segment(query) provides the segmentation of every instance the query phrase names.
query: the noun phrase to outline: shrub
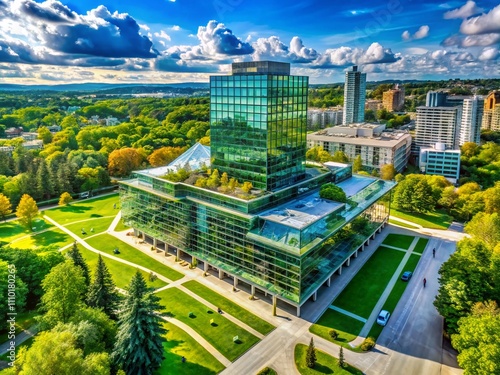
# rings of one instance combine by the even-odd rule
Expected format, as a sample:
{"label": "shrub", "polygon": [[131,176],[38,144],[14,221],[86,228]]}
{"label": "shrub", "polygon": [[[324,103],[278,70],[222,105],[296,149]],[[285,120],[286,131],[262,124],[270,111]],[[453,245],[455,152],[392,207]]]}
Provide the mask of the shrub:
{"label": "shrub", "polygon": [[267,367],[263,368],[265,369],[260,370],[257,374],[258,375],[277,375],[277,373],[274,369]]}
{"label": "shrub", "polygon": [[375,339],[372,337],[367,337],[360,346],[363,351],[366,351],[370,350],[375,347]]}
{"label": "shrub", "polygon": [[338,332],[335,330],[333,329],[329,331],[329,334],[332,339],[335,340],[338,338]]}

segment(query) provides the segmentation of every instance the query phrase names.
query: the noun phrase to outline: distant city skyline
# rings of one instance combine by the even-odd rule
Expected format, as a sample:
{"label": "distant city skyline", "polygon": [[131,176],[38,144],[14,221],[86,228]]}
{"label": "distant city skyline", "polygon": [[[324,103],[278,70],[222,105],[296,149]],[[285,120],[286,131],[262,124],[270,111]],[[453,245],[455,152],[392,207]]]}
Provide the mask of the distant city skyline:
{"label": "distant city skyline", "polygon": [[292,74],[310,76],[310,83],[343,82],[345,71],[355,64],[368,76],[367,81],[409,79],[492,78],[500,76],[500,0],[456,1],[401,0],[342,2],[313,1],[215,0],[144,0],[140,2],[109,0],[66,1],[0,0],[0,83],[39,84],[55,84],[93,82],[114,83],[146,83],[207,82],[210,74],[228,74],[231,62],[268,60],[292,63]]}

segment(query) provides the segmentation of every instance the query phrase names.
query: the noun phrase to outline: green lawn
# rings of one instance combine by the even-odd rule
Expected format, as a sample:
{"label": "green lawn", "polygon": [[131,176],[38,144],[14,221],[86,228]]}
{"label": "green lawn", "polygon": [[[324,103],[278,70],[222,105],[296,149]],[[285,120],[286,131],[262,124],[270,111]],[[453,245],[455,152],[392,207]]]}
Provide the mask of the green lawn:
{"label": "green lawn", "polygon": [[413,251],[414,252],[420,254],[422,254],[425,249],[425,248],[427,245],[429,240],[426,238],[424,238],[420,237]]}
{"label": "green lawn", "polygon": [[52,225],[48,223],[41,217],[36,217],[33,221],[32,225],[36,228],[35,232],[26,228],[17,220],[6,222],[0,223],[1,236],[0,241],[8,243],[24,236],[33,234],[37,232],[51,227]]}
{"label": "green lawn", "polygon": [[118,232],[130,229],[130,226],[126,226],[123,222],[123,219],[120,219],[120,220],[114,230]]}
{"label": "green lawn", "polygon": [[65,233],[59,229],[55,227],[51,227],[50,229],[40,233],[34,233],[28,236],[24,236],[17,239],[11,242],[10,245],[13,247],[21,249],[33,249],[42,246],[56,245],[61,248],[68,244],[72,243],[73,239]]}
{"label": "green lawn", "polygon": [[[36,310],[31,311],[27,311],[23,312],[17,314],[16,319],[16,335],[23,331],[27,329],[36,323],[35,317],[41,314]],[[8,339],[8,332],[3,329],[0,333],[0,343],[5,343]],[[2,327],[3,328],[7,326],[5,323]]]}
{"label": "green lawn", "polygon": [[[168,331],[166,336],[167,340],[164,344],[165,351],[164,354],[165,358],[160,369],[155,373],[158,375],[214,375],[220,373],[225,367],[202,346],[184,331],[178,327],[171,323],[165,323],[164,326]],[[182,356],[186,357],[186,362],[182,362]]]}
{"label": "green lawn", "polygon": [[[388,311],[392,314],[409,283],[420,282],[420,281],[413,278],[409,282],[405,282],[399,279],[394,286],[388,298],[384,304],[382,308],[383,309]],[[414,271],[421,257],[413,253],[408,260],[400,276],[401,276],[404,271]],[[383,327],[375,323],[372,327],[368,335],[370,337],[374,337],[376,340],[382,331]],[[390,319],[396,319],[392,315]]]}
{"label": "green lawn", "polygon": [[118,213],[118,209],[114,209],[112,205],[120,203],[118,194],[111,194],[113,195],[102,196],[91,199],[80,200],[69,205],[56,208],[44,211],[44,214],[48,216],[62,225],[63,225],[92,218],[99,218],[109,216],[114,216]]}
{"label": "green lawn", "polygon": [[207,301],[215,305],[238,319],[259,332],[265,335],[272,331],[275,327],[271,324],[255,315],[237,304],[224,297],[207,287],[194,280],[183,283],[186,288],[200,296]]}
{"label": "green lawn", "polygon": [[[135,273],[137,269],[133,267],[116,261],[103,256],[103,259],[111,273],[116,286],[123,289],[129,284],[132,277]],[[92,273],[95,269],[99,255],[79,245],[79,249],[87,263]],[[149,287],[157,289],[168,284],[158,279],[152,282],[149,281],[149,274],[140,270],[143,275]]]}
{"label": "green lawn", "polygon": [[[328,308],[316,323],[312,325],[309,330],[312,333],[343,346],[347,347],[348,343],[357,337],[364,325],[364,323],[360,321],[332,309]],[[332,328],[336,330],[339,336],[336,340],[333,340],[329,333]]]}
{"label": "green lawn", "polygon": [[[87,243],[99,250],[113,255],[147,268],[158,274],[159,274],[173,281],[181,279],[185,275],[161,263],[155,259],[143,253],[139,250],[108,234],[102,234],[89,239],[88,239]],[[119,248],[120,254],[114,254],[113,251],[115,248]]]}
{"label": "green lawn", "polygon": [[409,248],[415,237],[411,236],[396,234],[391,233],[384,239],[383,244],[404,249],[409,249]]}
{"label": "green lawn", "polygon": [[389,224],[393,224],[396,225],[410,229],[420,229],[420,228],[414,225],[408,224],[408,223],[397,220],[389,219]]}
{"label": "green lawn", "polygon": [[298,344],[295,348],[294,354],[295,364],[297,369],[301,375],[314,375],[327,374],[346,375],[351,374],[362,375],[363,372],[352,366],[347,364],[347,367],[341,368],[338,364],[338,359],[320,350],[316,349],[316,365],[312,369],[306,366],[306,356],[308,345]]}
{"label": "green lawn", "polygon": [[[69,230],[74,233],[83,238],[85,238],[99,233],[106,232],[114,219],[115,218],[111,216],[107,217],[88,219],[87,221],[70,224],[64,226]],[[84,236],[81,231],[83,227],[84,231],[85,229],[86,234]],[[93,232],[90,230],[93,229]]]}
{"label": "green lawn", "polygon": [[[161,298],[163,304],[166,308],[165,310],[167,314],[181,321],[194,329],[228,359],[233,361],[245,352],[252,346],[260,340],[247,331],[227,319],[223,316],[211,310],[190,296],[176,288],[168,288],[156,294]],[[233,342],[233,336],[239,336],[239,342]],[[189,317],[190,312],[194,313],[193,317]],[[214,324],[209,323],[212,318],[214,320]]]}
{"label": "green lawn", "polygon": [[453,220],[444,210],[438,210],[434,212],[424,214],[414,213],[409,213],[404,211],[400,211],[392,207],[390,213],[393,216],[413,222],[422,226],[422,227],[434,229],[447,229]]}
{"label": "green lawn", "polygon": [[386,248],[380,246],[340,294],[333,302],[334,305],[364,318],[367,319],[386,287],[405,254],[404,252]]}

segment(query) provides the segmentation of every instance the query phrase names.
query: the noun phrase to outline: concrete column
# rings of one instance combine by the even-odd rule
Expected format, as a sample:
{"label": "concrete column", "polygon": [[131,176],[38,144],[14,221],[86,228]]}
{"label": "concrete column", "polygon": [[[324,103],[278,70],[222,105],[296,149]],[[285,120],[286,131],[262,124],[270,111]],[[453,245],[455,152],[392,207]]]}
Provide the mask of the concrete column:
{"label": "concrete column", "polygon": [[350,265],[350,259],[352,258],[349,257],[346,262],[346,266],[349,267]]}
{"label": "concrete column", "polygon": [[301,307],[299,306],[296,307],[297,311],[297,317],[301,317],[300,316]]}
{"label": "concrete column", "polygon": [[354,254],[354,258],[357,258],[358,256],[358,250],[356,250]]}
{"label": "concrete column", "polygon": [[276,295],[273,295],[272,299],[273,305],[273,316],[276,316],[277,303],[277,299]]}
{"label": "concrete column", "polygon": [[373,239],[375,239],[376,235],[376,233],[373,233],[371,237]]}
{"label": "concrete column", "polygon": [[157,244],[157,239],[155,238],[153,238],[153,246],[156,250]]}
{"label": "concrete column", "polygon": [[140,232],[142,240],[145,240],[145,232],[142,231]]}
{"label": "concrete column", "polygon": [[337,271],[338,275],[341,275],[342,273],[342,267],[341,265]]}
{"label": "concrete column", "polygon": [[134,233],[134,236],[137,237],[138,237],[139,232],[138,231],[137,229],[133,229]]}
{"label": "concrete column", "polygon": [[382,231],[382,227],[383,226],[379,227],[378,232],[379,233],[383,232]]}
{"label": "concrete column", "polygon": [[314,303],[317,299],[317,292],[316,290],[312,296],[312,299]]}
{"label": "concrete column", "polygon": [[363,244],[360,249],[362,251],[364,251],[365,245],[366,244]]}
{"label": "concrete column", "polygon": [[370,243],[370,239],[369,237],[366,241],[366,242],[367,247]]}
{"label": "concrete column", "polygon": [[238,285],[238,279],[235,277],[233,277],[233,286],[235,289]]}
{"label": "concrete column", "polygon": [[329,287],[331,286],[331,277],[329,277],[326,281],[326,286]]}
{"label": "concrete column", "polygon": [[253,285],[251,285],[251,298],[254,299],[255,295],[255,286]]}
{"label": "concrete column", "polygon": [[209,266],[208,262],[204,261],[204,272],[207,272],[209,268]]}
{"label": "concrete column", "polygon": [[219,269],[219,279],[223,280],[222,279],[224,278],[224,274],[223,270]]}

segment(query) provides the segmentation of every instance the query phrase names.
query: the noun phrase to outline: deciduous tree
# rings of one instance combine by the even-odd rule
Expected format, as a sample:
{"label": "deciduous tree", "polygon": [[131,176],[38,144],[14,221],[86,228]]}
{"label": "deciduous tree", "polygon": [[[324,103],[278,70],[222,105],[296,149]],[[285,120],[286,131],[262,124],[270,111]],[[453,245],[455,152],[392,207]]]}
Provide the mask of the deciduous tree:
{"label": "deciduous tree", "polygon": [[363,168],[362,162],[361,155],[357,155],[354,160],[353,162],[352,169],[353,173],[356,173],[362,170]]}
{"label": "deciduous tree", "polygon": [[12,212],[12,208],[11,203],[8,197],[7,198],[4,194],[0,193],[0,216],[4,221],[6,220],[6,216],[10,215]]}
{"label": "deciduous tree", "polygon": [[23,225],[31,230],[32,226],[33,218],[38,215],[38,209],[37,205],[35,201],[32,197],[25,193],[21,198],[21,199],[17,207],[16,214],[20,221]]}
{"label": "deciduous tree", "polygon": [[138,169],[142,162],[142,156],[136,149],[132,148],[123,148],[121,149],[115,150],[109,155],[108,162],[108,168],[110,176],[118,176],[120,177],[129,175],[132,171]]}
{"label": "deciduous tree", "polygon": [[386,164],[382,166],[380,172],[380,177],[384,180],[393,180],[397,172],[393,164]]}

